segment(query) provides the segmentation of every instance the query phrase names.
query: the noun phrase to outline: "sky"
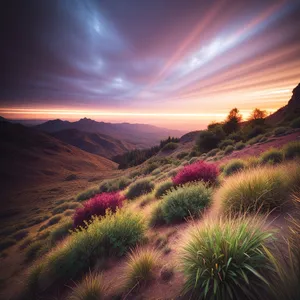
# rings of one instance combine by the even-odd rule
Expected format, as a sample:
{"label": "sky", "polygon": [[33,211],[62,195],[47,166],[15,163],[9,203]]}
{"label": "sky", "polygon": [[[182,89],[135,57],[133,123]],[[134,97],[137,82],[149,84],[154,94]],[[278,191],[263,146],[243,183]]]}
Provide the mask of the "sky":
{"label": "sky", "polygon": [[65,120],[75,120],[86,117],[101,121],[141,123],[147,123],[175,129],[190,130],[201,129],[210,122],[223,120],[232,107],[238,107],[245,117],[256,107],[272,112],[286,104],[292,95],[292,90],[300,81],[300,1],[253,0],[249,1],[229,0],[125,0],[53,0],[49,1],[31,0],[7,0],[0,3],[1,44],[0,51],[0,116],[13,119],[36,119],[43,120],[59,118]]}

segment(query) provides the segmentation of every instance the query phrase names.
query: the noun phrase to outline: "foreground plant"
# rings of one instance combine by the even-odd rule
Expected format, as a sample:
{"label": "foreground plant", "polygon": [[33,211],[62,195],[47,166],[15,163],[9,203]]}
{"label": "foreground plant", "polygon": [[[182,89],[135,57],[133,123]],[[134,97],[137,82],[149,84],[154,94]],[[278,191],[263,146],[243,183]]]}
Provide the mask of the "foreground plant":
{"label": "foreground plant", "polygon": [[181,185],[187,183],[187,182],[200,181],[211,183],[214,183],[216,180],[219,172],[217,167],[215,164],[207,163],[203,161],[199,161],[192,164],[186,166],[176,174],[177,175],[172,178],[174,185]]}
{"label": "foreground plant", "polygon": [[268,253],[271,260],[276,270],[276,276],[273,276],[272,281],[272,299],[279,300],[283,299],[288,300],[299,300],[300,298],[300,227],[300,199],[299,195],[294,195],[293,201],[296,214],[289,219],[289,232],[286,239],[284,239],[283,244],[277,250],[277,255],[273,255],[273,253]]}
{"label": "foreground plant", "polygon": [[265,250],[273,239],[273,233],[262,228],[263,224],[263,220],[256,218],[247,218],[243,216],[237,219],[220,219],[213,222],[207,221],[199,226],[195,226],[189,234],[189,239],[183,247],[180,258],[183,270],[186,277],[186,281],[184,287],[184,293],[188,294],[195,299],[212,299],[219,300],[230,299],[234,300],[243,299],[259,299],[263,298],[263,292],[269,291],[269,283],[267,279],[269,273],[273,271],[272,265],[265,251]]}
{"label": "foreground plant", "polygon": [[154,249],[147,248],[143,249],[141,248],[137,248],[130,253],[126,264],[125,275],[126,289],[133,289],[141,285],[146,283],[154,277],[154,270],[158,263],[159,259],[159,253]]}
{"label": "foreground plant", "polygon": [[228,178],[223,184],[220,190],[220,195],[222,202],[222,208],[225,213],[261,212],[268,212],[274,209],[281,208],[287,201],[291,186],[290,180],[287,176],[286,172],[288,168],[275,168],[271,166],[267,167],[262,167],[254,169],[250,169],[242,173],[239,173]]}
{"label": "foreground plant", "polygon": [[83,202],[83,207],[78,208],[75,213],[73,219],[74,227],[83,226],[85,221],[89,221],[93,216],[101,216],[105,215],[106,210],[109,209],[114,212],[117,208],[122,206],[123,200],[126,198],[118,192],[112,192],[110,193],[103,193],[95,195],[94,197],[84,203]]}
{"label": "foreground plant", "polygon": [[124,210],[118,210],[114,213],[108,211],[105,216],[93,219],[91,223],[86,227],[76,231],[68,238],[51,251],[46,257],[44,257],[38,280],[45,284],[44,289],[48,288],[55,282],[63,283],[68,280],[75,278],[91,267],[97,258],[112,255],[122,256],[131,248],[135,246],[143,240],[146,228],[142,216],[131,211],[122,209]]}
{"label": "foreground plant", "polygon": [[173,190],[163,197],[163,201],[161,203],[161,209],[163,218],[166,223],[181,221],[190,216],[195,217],[199,216],[204,209],[210,205],[212,196],[212,188],[207,186],[208,185],[201,182],[199,183],[186,185]]}
{"label": "foreground plant", "polygon": [[104,284],[102,274],[93,273],[89,272],[80,283],[76,284],[75,287],[72,288],[72,292],[70,294],[67,299],[70,300],[99,300],[104,299],[108,289],[107,285]]}

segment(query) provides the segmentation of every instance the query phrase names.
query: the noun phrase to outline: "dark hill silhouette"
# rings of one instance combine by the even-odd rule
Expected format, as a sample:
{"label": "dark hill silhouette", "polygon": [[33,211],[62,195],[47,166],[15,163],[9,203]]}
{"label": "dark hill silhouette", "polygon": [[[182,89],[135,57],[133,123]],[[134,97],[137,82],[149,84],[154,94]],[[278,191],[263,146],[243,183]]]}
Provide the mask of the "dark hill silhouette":
{"label": "dark hill silhouette", "polygon": [[283,121],[288,121],[296,117],[300,117],[300,82],[293,90],[291,99],[289,100],[288,104],[278,110],[267,118],[267,122],[270,124],[276,124]]}
{"label": "dark hill silhouette", "polygon": [[119,155],[131,150],[135,149],[135,145],[115,139],[109,136],[95,132],[86,132],[75,129],[67,129],[56,132],[50,134],[60,140],[69,144],[77,147],[85,151],[105,157],[110,159],[114,156]]}
{"label": "dark hill silhouette", "polygon": [[[26,127],[20,124],[14,124],[4,121],[0,121],[0,149],[1,171],[0,169],[1,195],[4,190],[7,194],[12,190],[26,187],[27,188],[50,182],[58,182],[66,180],[72,180],[87,174],[94,174],[104,171],[116,169],[117,165],[113,162],[103,157],[85,152],[78,148],[67,144],[45,133],[39,131],[35,129]],[[1,198],[1,202],[5,198]]]}
{"label": "dark hill silhouette", "polygon": [[137,148],[148,148],[155,145],[159,144],[160,140],[167,138],[169,136],[179,137],[184,133],[177,130],[171,130],[150,125],[144,124],[115,123],[98,122],[87,118],[83,118],[75,122],[63,121],[59,119],[55,120],[51,120],[39,125],[35,126],[35,128],[49,133],[53,133],[59,131],[69,129],[76,129],[85,132],[91,132],[103,134],[115,139],[123,141],[132,144]]}

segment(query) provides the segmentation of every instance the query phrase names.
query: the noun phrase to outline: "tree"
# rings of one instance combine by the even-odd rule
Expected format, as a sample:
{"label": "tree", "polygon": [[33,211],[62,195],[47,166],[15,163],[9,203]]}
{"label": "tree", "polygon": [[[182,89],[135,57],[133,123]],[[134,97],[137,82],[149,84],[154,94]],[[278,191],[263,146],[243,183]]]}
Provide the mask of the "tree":
{"label": "tree", "polygon": [[226,134],[230,134],[239,130],[240,128],[240,124],[242,120],[242,116],[237,108],[233,108],[229,113],[223,125],[223,129]]}
{"label": "tree", "polygon": [[255,108],[250,115],[248,119],[250,121],[251,121],[257,125],[263,125],[264,123],[264,121],[267,116],[267,111],[265,110],[261,110],[257,108]]}
{"label": "tree", "polygon": [[214,132],[208,130],[204,130],[200,132],[196,141],[196,145],[199,151],[203,153],[206,152],[207,152],[215,148],[217,148],[217,146],[220,141],[220,140]]}

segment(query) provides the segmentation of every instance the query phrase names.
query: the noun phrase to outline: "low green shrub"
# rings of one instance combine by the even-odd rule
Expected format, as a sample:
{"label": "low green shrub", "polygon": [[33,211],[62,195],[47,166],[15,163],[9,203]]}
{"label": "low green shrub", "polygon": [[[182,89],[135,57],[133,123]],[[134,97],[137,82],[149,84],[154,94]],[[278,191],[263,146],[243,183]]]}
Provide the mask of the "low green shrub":
{"label": "low green shrub", "polygon": [[[107,180],[101,183],[100,187],[99,188],[99,192],[113,192],[125,189],[132,181],[132,180],[125,176],[122,176],[116,179]],[[90,198],[92,198],[91,196]]]}
{"label": "low green shrub", "polygon": [[256,126],[251,129],[250,130],[247,136],[248,139],[252,139],[260,135],[261,135],[265,132],[265,128],[264,128],[261,126]]}
{"label": "low green shrub", "polygon": [[61,220],[62,216],[63,215],[57,214],[59,215],[56,215],[50,218],[47,223],[47,226],[51,226],[57,223]]}
{"label": "low green shrub", "polygon": [[275,136],[280,136],[286,134],[289,129],[290,128],[284,127],[278,127],[273,130],[275,131],[273,131]]}
{"label": "low green shrub", "polygon": [[182,159],[189,155],[189,153],[187,152],[181,152],[177,154],[176,157],[178,159]]}
{"label": "low green shrub", "polygon": [[283,155],[282,151],[281,151],[277,149],[272,148],[262,153],[260,157],[261,163],[265,164],[267,163],[274,164],[281,163],[283,160]]}
{"label": "low green shrub", "polygon": [[237,159],[233,159],[235,160],[232,160],[224,166],[223,172],[225,176],[228,176],[233,174],[245,168],[246,166],[245,162],[243,160]]}
{"label": "low green shrub", "polygon": [[231,139],[227,139],[222,141],[218,144],[218,147],[223,150],[228,146],[231,145],[231,146],[234,145],[235,141]]}
{"label": "low green shrub", "polygon": [[284,154],[284,158],[286,159],[290,159],[299,158],[300,156],[300,142],[298,141],[293,141],[295,142],[291,142],[284,146],[282,150]]}
{"label": "low green shrub", "polygon": [[247,145],[253,145],[259,142],[261,138],[262,139],[264,136],[261,134],[251,139],[246,142]]}
{"label": "low green shrub", "polygon": [[130,199],[130,200],[138,197],[144,194],[150,193],[154,188],[156,186],[148,179],[139,179],[130,185],[126,194],[126,198]]}
{"label": "low green shrub", "polygon": [[235,148],[235,150],[239,150],[243,149],[246,145],[244,142],[240,141],[241,142],[236,143]]}
{"label": "low green shrub", "polygon": [[162,182],[159,184],[157,186],[155,190],[155,196],[158,200],[160,198],[173,187],[173,182],[171,180],[167,180],[167,181]]}
{"label": "low green shrub", "polygon": [[104,283],[103,276],[102,274],[93,273],[89,272],[80,283],[77,284],[73,287],[71,292],[67,298],[67,300],[100,300],[104,299],[107,294],[108,290],[108,286]]}
{"label": "low green shrub", "polygon": [[70,218],[61,223],[60,223],[51,231],[50,236],[50,241],[52,245],[54,245],[59,241],[66,237],[70,232],[70,231],[73,227],[73,222],[71,218]]}
{"label": "low green shrub", "polygon": [[88,270],[94,263],[97,257],[105,257],[108,255],[124,255],[130,249],[143,241],[145,235],[146,227],[142,216],[132,211],[124,210],[118,210],[114,213],[108,211],[105,217],[94,218],[92,222],[85,228],[78,229],[48,254],[43,260],[42,265],[38,279],[38,283],[47,279],[49,286],[44,287],[44,289],[51,286],[54,282],[63,283],[68,280],[75,278],[83,272]]}
{"label": "low green shrub", "polygon": [[243,139],[243,135],[242,132],[234,132],[228,135],[228,137],[229,140],[235,140],[233,141],[238,142],[242,140]]}
{"label": "low green shrub", "polygon": [[81,204],[74,202],[67,202],[65,203],[64,203],[56,207],[52,210],[52,214],[54,215],[62,213],[68,209],[75,209],[81,206],[79,205]]}
{"label": "low green shrub", "polygon": [[205,184],[200,182],[196,184],[188,184],[173,190],[163,197],[161,204],[162,213],[164,221],[168,223],[179,221],[182,221],[186,218],[192,216],[197,217],[204,209],[210,205],[211,201],[212,193],[212,189]]}
{"label": "low green shrub", "polygon": [[149,174],[159,167],[159,165],[157,163],[153,162],[149,163],[148,163],[144,169],[143,173],[145,174],[143,175],[147,175]]}
{"label": "low green shrub", "polygon": [[94,196],[98,193],[99,193],[99,189],[97,188],[91,188],[87,190],[82,192],[76,196],[76,201],[83,201],[88,199]]}
{"label": "low green shrub", "polygon": [[222,208],[225,213],[236,213],[269,212],[274,209],[279,209],[286,204],[292,191],[300,184],[300,168],[295,164],[291,164],[287,166],[278,166],[280,167],[266,166],[249,170],[230,177],[225,181],[220,190],[220,196],[222,203]]}
{"label": "low green shrub", "polygon": [[150,216],[149,221],[149,225],[152,227],[159,226],[165,223],[164,216],[163,217],[162,207],[161,203],[157,203],[152,210]]}
{"label": "low green shrub", "polygon": [[224,153],[226,155],[227,155],[231,153],[235,150],[233,146],[231,145],[229,145],[225,148]]}
{"label": "low green shrub", "polygon": [[265,299],[265,295],[269,290],[269,285],[268,278],[270,274],[274,274],[275,271],[266,253],[272,250],[270,245],[273,240],[273,232],[263,229],[264,222],[257,218],[246,218],[242,216],[235,219],[220,219],[216,221],[205,221],[205,223],[192,228],[188,234],[188,239],[180,253],[180,260],[183,271],[186,277],[183,292],[189,294],[189,299],[213,299],[217,300],[230,299]]}
{"label": "low green shrub", "polygon": [[154,269],[157,267],[159,259],[159,254],[156,250],[148,248],[143,249],[139,248],[131,252],[128,257],[126,264],[125,274],[124,278],[125,284],[125,289],[130,289],[137,288],[143,284],[154,278]]}
{"label": "low green shrub", "polygon": [[207,153],[206,157],[212,157],[216,155],[219,151],[219,148],[214,148],[216,149],[213,149]]}
{"label": "low green shrub", "polygon": [[164,152],[168,151],[172,151],[178,148],[178,143],[171,142],[167,144],[160,150]]}
{"label": "low green shrub", "polygon": [[291,127],[294,128],[300,128],[300,117],[299,117],[295,119],[291,122]]}
{"label": "low green shrub", "polygon": [[34,241],[27,246],[25,252],[25,256],[26,262],[30,262],[34,260],[44,254],[49,250],[49,245],[43,241],[39,240],[40,241]]}

